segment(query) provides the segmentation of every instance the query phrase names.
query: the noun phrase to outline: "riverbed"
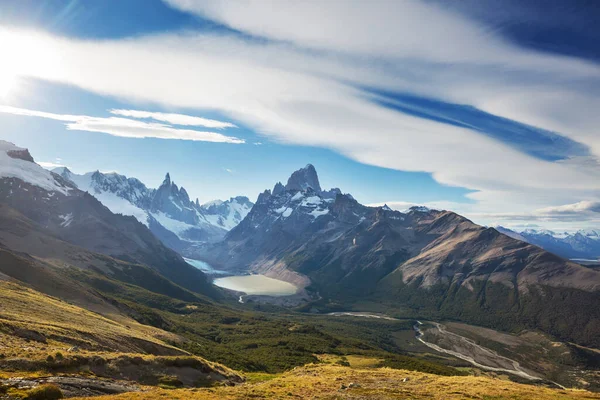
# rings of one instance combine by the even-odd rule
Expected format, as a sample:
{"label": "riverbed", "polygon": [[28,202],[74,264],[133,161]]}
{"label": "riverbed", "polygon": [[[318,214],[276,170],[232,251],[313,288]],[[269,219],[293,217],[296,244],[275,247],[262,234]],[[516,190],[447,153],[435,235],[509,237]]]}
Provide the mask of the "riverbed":
{"label": "riverbed", "polygon": [[[418,321],[414,328],[417,340],[426,346],[438,352],[448,354],[468,362],[479,368],[491,371],[500,372],[504,372],[519,376],[534,381],[542,380],[539,377],[532,375],[523,369],[519,363],[513,360],[500,355],[494,351],[477,344],[472,340],[446,330],[444,325],[434,322],[428,322],[436,327],[436,334],[444,338],[444,344],[451,348],[444,348],[435,343],[425,340],[425,334],[421,329],[422,323]],[[374,318],[390,320],[398,320],[383,314],[378,314],[362,312],[339,312],[327,314],[333,316],[348,316],[366,318]]]}

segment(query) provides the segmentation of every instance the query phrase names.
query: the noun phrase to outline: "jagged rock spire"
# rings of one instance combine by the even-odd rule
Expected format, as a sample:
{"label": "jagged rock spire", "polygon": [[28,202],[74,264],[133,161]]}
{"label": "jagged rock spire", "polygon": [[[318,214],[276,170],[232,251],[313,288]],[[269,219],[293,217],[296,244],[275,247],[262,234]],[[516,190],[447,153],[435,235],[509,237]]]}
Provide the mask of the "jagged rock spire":
{"label": "jagged rock spire", "polygon": [[312,164],[308,164],[303,168],[296,171],[291,175],[285,187],[286,190],[299,190],[303,191],[309,189],[307,188],[312,188],[315,192],[320,193],[322,190],[319,181],[317,173],[315,168]]}
{"label": "jagged rock spire", "polygon": [[277,182],[274,187],[273,191],[272,192],[273,195],[276,196],[280,194],[285,191],[285,188],[281,182]]}
{"label": "jagged rock spire", "polygon": [[164,180],[162,185],[164,186],[167,185],[165,186],[170,186],[171,184],[171,178],[169,173],[167,173]]}

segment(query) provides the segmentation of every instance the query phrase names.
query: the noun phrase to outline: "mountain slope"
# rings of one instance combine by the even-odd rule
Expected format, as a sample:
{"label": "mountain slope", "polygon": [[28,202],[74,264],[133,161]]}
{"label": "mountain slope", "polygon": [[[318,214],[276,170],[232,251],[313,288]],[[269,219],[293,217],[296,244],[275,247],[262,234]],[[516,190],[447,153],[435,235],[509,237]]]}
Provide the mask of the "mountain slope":
{"label": "mountain slope", "polygon": [[0,203],[2,243],[11,249],[42,257],[64,260],[72,265],[79,264],[72,259],[79,257],[82,249],[101,254],[133,264],[143,264],[176,283],[193,291],[213,296],[217,293],[204,274],[188,264],[172,250],[166,247],[142,224],[132,217],[114,214],[91,195],[77,189],[74,185],[55,174],[45,170],[33,162],[29,152],[2,141],[0,153]]}
{"label": "mountain slope", "polygon": [[[248,216],[225,236],[225,241],[197,249],[197,258],[206,260],[219,268],[233,270],[250,270],[310,287],[326,300],[363,304],[370,301],[375,311],[384,304],[387,310],[438,318],[449,317],[510,329],[517,327],[541,328],[563,338],[600,347],[600,340],[594,333],[600,331],[600,311],[592,305],[600,302],[600,273],[562,259],[539,248],[478,225],[454,213],[416,207],[403,214],[385,207],[365,207],[348,195],[337,193],[332,200],[330,192],[316,191],[315,173],[294,173],[293,185],[288,189],[276,186],[274,190],[262,193]],[[545,297],[552,308],[546,311],[540,310]],[[507,304],[512,316],[499,316],[494,313],[505,313]],[[560,318],[571,320],[571,324],[561,323]],[[468,304],[470,309],[460,310],[463,304]]]}
{"label": "mountain slope", "polygon": [[168,173],[159,189],[150,189],[137,179],[113,173],[102,173],[98,171],[80,175],[74,173],[64,167],[52,170],[81,190],[89,192],[114,213],[133,216],[148,228],[170,248],[180,251],[193,244],[200,242],[211,242],[221,239],[225,233],[239,223],[252,207],[252,203],[245,197],[240,196],[226,201],[218,201],[203,205],[191,200],[186,190],[177,186]]}

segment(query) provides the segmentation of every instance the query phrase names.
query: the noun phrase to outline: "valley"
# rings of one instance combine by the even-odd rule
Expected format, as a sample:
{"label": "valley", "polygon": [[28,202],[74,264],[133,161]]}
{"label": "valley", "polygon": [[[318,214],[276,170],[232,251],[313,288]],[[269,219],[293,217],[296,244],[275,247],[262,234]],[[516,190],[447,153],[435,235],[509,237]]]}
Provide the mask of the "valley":
{"label": "valley", "polygon": [[[436,396],[442,386],[455,388],[448,398],[496,392],[502,386],[508,399],[540,392],[551,398],[578,398],[579,390],[600,391],[600,358],[598,348],[600,273],[488,228],[481,227],[454,212],[415,207],[401,213],[386,206],[368,207],[338,189],[323,190],[312,164],[293,172],[285,185],[278,183],[252,203],[240,197],[201,205],[167,177],[159,189],[149,189],[135,178],[99,173],[76,175],[66,170],[51,172],[37,165],[27,150],[3,143],[0,172],[0,399],[20,399],[52,385],[69,397],[88,395],[121,398],[245,398],[253,393],[267,396],[302,396],[300,383],[304,378],[315,382],[315,395],[352,397]],[[459,389],[468,382],[477,382],[478,388]],[[219,226],[219,238],[205,236]]]}

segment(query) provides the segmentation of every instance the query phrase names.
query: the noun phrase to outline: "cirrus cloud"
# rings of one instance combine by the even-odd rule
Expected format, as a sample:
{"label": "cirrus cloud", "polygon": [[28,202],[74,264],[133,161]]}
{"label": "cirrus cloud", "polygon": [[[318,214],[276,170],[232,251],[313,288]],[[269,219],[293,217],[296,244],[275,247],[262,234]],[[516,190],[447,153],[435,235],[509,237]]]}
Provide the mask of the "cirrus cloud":
{"label": "cirrus cloud", "polygon": [[149,123],[141,121],[124,118],[112,117],[96,117],[80,115],[59,114],[8,106],[0,106],[0,113],[43,118],[65,122],[67,130],[104,133],[115,136],[131,138],[148,138],[169,139],[226,143],[239,144],[246,142],[242,139],[224,135],[214,132],[200,131],[174,128],[168,125],[156,123]]}
{"label": "cirrus cloud", "polygon": [[205,118],[180,114],[170,113],[154,112],[134,110],[112,109],[108,111],[115,115],[140,119],[153,119],[159,121],[167,122],[175,125],[200,126],[209,128],[220,129],[236,127],[234,124]]}

